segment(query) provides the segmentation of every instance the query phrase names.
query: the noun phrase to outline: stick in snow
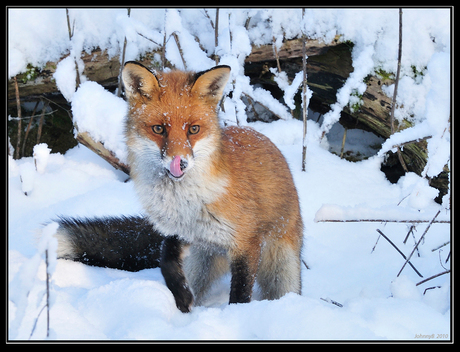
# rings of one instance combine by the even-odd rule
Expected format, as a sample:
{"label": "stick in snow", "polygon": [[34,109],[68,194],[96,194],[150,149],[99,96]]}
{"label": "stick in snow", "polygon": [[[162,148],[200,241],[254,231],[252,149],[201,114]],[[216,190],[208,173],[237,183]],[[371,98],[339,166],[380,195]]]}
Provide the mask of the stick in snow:
{"label": "stick in snow", "polygon": [[[307,146],[306,142],[307,128],[307,108],[308,110],[307,103],[307,72],[306,63],[307,59],[306,48],[306,36],[304,32],[302,35],[302,52],[303,74],[302,92],[303,110],[302,114],[303,116],[303,133],[302,156],[302,171],[306,172],[306,160]],[[304,20],[305,8],[302,8],[302,20]]]}
{"label": "stick in snow", "polygon": [[416,286],[418,286],[437,277],[442,276],[442,275],[450,273],[450,269],[443,272],[439,273],[428,278],[423,280],[416,284]]}
{"label": "stick in snow", "polygon": [[424,237],[425,235],[428,231],[432,224],[440,213],[441,212],[439,209],[438,211],[434,217],[428,225],[421,237],[417,243],[409,256],[397,275],[398,278],[404,268],[411,258],[413,254]]}
{"label": "stick in snow", "polygon": [[[402,253],[396,245],[385,235],[384,234],[381,230],[377,229],[376,231],[392,245],[405,260],[407,260],[406,256]],[[408,262],[409,264],[417,274],[421,277],[423,277],[423,276],[414,266],[409,260]]]}
{"label": "stick in snow", "polygon": [[[125,61],[125,55],[126,51],[127,43],[126,35],[125,34],[121,60],[119,73],[118,80],[118,87],[117,96],[120,97],[121,97],[122,87],[122,73]],[[127,12],[128,17],[130,17],[131,8],[129,8],[128,7]]]}
{"label": "stick in snow", "polygon": [[[396,76],[395,80],[394,93],[393,95],[390,116],[391,121],[390,125],[391,129],[391,134],[394,134],[394,114],[396,103],[397,92],[399,83],[401,65],[402,49],[402,7],[399,10],[399,35],[398,58],[398,63]],[[400,147],[397,147],[397,154],[401,165],[407,174],[408,170],[403,158]]]}
{"label": "stick in snow", "polygon": [[326,302],[330,303],[339,307],[343,307],[344,306],[340,303],[330,299],[331,298],[319,298],[322,300]]}

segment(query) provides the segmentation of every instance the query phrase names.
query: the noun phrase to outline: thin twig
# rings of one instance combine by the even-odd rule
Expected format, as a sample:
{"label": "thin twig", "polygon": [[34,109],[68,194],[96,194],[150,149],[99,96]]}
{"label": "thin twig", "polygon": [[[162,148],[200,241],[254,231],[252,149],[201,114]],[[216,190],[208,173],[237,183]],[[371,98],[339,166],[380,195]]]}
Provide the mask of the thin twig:
{"label": "thin twig", "polygon": [[36,110],[40,102],[41,101],[37,101],[32,113],[32,115],[28,124],[25,135],[22,148],[22,155],[26,154],[25,153],[25,148],[27,139],[30,132],[31,127],[33,120],[34,115],[35,117]]}
{"label": "thin twig", "polygon": [[398,278],[404,268],[411,258],[413,254],[429,229],[434,222],[436,218],[440,213],[441,212],[439,209],[438,211],[427,227],[417,243],[409,256],[397,275]]}
{"label": "thin twig", "polygon": [[[407,260],[406,256],[404,255],[402,251],[400,251],[398,247],[385,235],[384,234],[381,230],[377,229],[376,231],[392,245],[405,260]],[[409,261],[409,264],[417,274],[421,277],[423,277],[423,275],[415,268],[413,264]]]}
{"label": "thin twig", "polygon": [[[306,52],[306,37],[305,33],[302,33],[302,56],[303,72],[302,95],[303,104],[302,108],[303,108],[302,114],[303,118],[303,133],[302,156],[302,171],[306,172],[306,164],[307,144],[306,140],[307,132],[307,113],[308,115],[307,108],[308,110],[307,103],[307,70],[306,65],[307,61]],[[302,20],[304,20],[305,12],[305,7],[302,10]]]}
{"label": "thin twig", "polygon": [[341,159],[343,158],[344,150],[346,139],[348,127],[347,129],[345,126],[344,131],[344,132],[343,136],[341,149],[340,158]]}
{"label": "thin twig", "polygon": [[179,38],[176,32],[173,32],[172,35],[173,36],[179,51],[181,59],[183,64],[185,70],[186,68],[186,64],[185,60],[183,56],[183,52],[181,47]]}
{"label": "thin twig", "polygon": [[167,38],[166,29],[164,32],[163,40],[163,44],[161,48],[161,65],[162,65],[161,69],[164,70],[166,65],[166,48]]}
{"label": "thin twig", "polygon": [[[74,32],[75,27],[75,22],[73,23],[72,30],[71,28],[70,21],[69,10],[70,9],[66,8],[66,14],[68,30],[69,38],[69,40],[71,43]],[[81,83],[81,82],[79,70],[78,65],[77,58],[75,55],[74,59],[76,74],[76,88],[77,90]]]}
{"label": "thin twig", "polygon": [[208,13],[206,9],[203,9],[204,13],[205,16],[209,19],[212,29],[215,29],[215,27],[213,22]]}
{"label": "thin twig", "polygon": [[[394,134],[395,131],[394,126],[394,114],[395,110],[397,93],[399,82],[401,65],[402,49],[402,7],[399,10],[399,34],[398,57],[398,63],[396,76],[395,81],[394,94],[393,94],[391,110],[390,115],[390,120],[391,134]],[[397,152],[398,158],[403,168],[407,174],[408,170],[401,153],[400,147],[397,147]]]}
{"label": "thin twig", "polygon": [[49,283],[50,279],[49,270],[49,265],[48,250],[47,248],[45,252],[46,268],[46,296],[47,316],[47,337],[49,337],[50,323],[50,287]]}
{"label": "thin twig", "polygon": [[[217,50],[218,44],[218,36],[219,30],[218,32],[219,24],[219,8],[217,8],[216,11],[215,28],[214,26],[215,32],[215,51]],[[220,60],[220,59],[216,52],[214,54],[215,58],[215,62],[217,66]],[[211,23],[212,25],[212,22]]]}
{"label": "thin twig", "polygon": [[426,282],[443,275],[446,274],[450,273],[451,270],[450,269],[445,271],[432,276],[417,283],[416,286],[418,286]]}
{"label": "thin twig", "polygon": [[324,298],[319,298],[322,300],[326,302],[330,303],[339,307],[343,307],[343,305],[342,304],[335,301],[331,299],[327,298],[326,299]]}
{"label": "thin twig", "polygon": [[49,306],[50,308],[49,279],[49,266],[48,253],[48,249],[46,249],[45,252],[46,274],[46,302],[38,314],[34,322],[31,332],[29,336],[29,340],[31,339],[34,333],[39,319],[44,309],[47,308],[47,337],[49,337],[49,327],[50,317],[49,315],[50,311]]}
{"label": "thin twig", "polygon": [[411,225],[411,226],[403,242],[403,244],[406,244],[408,238],[411,233],[413,233],[414,228],[415,230],[415,225]]}
{"label": "thin twig", "polygon": [[38,314],[36,318],[30,334],[29,337],[29,341],[33,335],[33,333],[34,333],[40,316],[43,311],[47,306],[46,303],[42,308]]}
{"label": "thin twig", "polygon": [[159,46],[161,45],[159,44],[155,41],[139,32],[136,32],[137,34],[147,40],[148,40],[153,43]]}
{"label": "thin twig", "polygon": [[[410,234],[412,234],[412,236],[414,240],[415,243],[416,241],[415,236],[413,230],[416,230],[416,226],[415,225],[411,225],[411,226],[403,242],[403,244],[407,244],[406,243]],[[420,256],[420,254],[418,248],[417,249],[417,254],[419,258]]]}
{"label": "thin twig", "polygon": [[437,247],[433,249],[432,248],[432,252],[433,252],[440,249],[441,248],[451,243],[449,242],[451,241],[448,241],[444,243]]}
{"label": "thin twig", "polygon": [[[121,97],[122,87],[122,73],[124,65],[125,59],[125,55],[126,51],[127,43],[126,35],[125,34],[123,47],[121,60],[119,73],[118,82],[118,87],[117,96],[120,97]],[[127,14],[129,18],[130,16],[131,9],[127,8]]]}
{"label": "thin twig", "polygon": [[17,144],[15,152],[15,159],[19,159],[20,157],[20,144],[21,140],[22,122],[22,115],[20,99],[19,90],[17,79],[16,75],[14,78],[15,87],[16,101],[17,105],[18,121],[17,143]]}
{"label": "thin twig", "polygon": [[277,64],[277,69],[278,73],[281,73],[281,70],[279,57],[278,50],[276,46],[276,40],[275,36],[272,37],[273,43],[272,47],[274,52],[274,53]]}
{"label": "thin twig", "polygon": [[303,263],[307,270],[311,270],[310,269],[306,262],[304,262],[306,261],[302,259],[302,263]]}
{"label": "thin twig", "polygon": [[49,102],[47,101],[45,101],[43,105],[43,107],[41,115],[37,132],[37,143],[35,143],[39,145],[42,132],[44,121],[45,112],[47,108],[48,105],[49,107]]}

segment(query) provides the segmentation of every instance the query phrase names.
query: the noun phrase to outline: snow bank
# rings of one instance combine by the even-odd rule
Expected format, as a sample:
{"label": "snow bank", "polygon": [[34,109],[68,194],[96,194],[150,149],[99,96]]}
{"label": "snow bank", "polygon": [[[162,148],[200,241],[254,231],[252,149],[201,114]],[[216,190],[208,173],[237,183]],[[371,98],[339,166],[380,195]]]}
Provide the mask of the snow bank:
{"label": "snow bank", "polygon": [[111,151],[119,158],[121,162],[126,163],[127,152],[124,140],[124,135],[125,121],[127,110],[127,104],[123,99],[116,96],[106,90],[100,85],[95,82],[85,82],[79,88],[72,99],[72,112],[74,121],[77,125],[80,132],[87,131],[93,138],[97,142],[103,142],[105,147]]}

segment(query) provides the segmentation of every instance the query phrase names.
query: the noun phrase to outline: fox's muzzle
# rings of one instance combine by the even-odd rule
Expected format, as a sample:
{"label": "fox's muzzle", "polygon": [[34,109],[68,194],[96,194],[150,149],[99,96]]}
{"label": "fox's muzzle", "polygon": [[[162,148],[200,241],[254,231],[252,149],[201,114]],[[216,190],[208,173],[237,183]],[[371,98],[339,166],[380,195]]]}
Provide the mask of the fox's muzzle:
{"label": "fox's muzzle", "polygon": [[175,156],[174,156],[169,166],[169,171],[172,176],[176,178],[180,178],[184,175],[184,171],[187,167],[188,165],[188,161],[184,159],[181,158],[181,156],[177,155]]}

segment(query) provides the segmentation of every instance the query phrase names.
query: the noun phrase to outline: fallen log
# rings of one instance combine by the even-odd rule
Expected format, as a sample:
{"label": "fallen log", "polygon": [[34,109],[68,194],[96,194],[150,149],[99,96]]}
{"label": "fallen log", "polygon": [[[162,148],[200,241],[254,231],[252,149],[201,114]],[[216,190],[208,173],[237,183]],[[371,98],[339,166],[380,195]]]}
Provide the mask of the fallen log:
{"label": "fallen log", "polygon": [[[313,111],[324,114],[336,100],[337,90],[341,88],[343,84],[353,70],[351,52],[354,44],[347,42],[340,42],[338,37],[329,44],[315,39],[306,39],[307,69],[308,85],[313,93],[309,107]],[[367,89],[361,98],[362,104],[356,109],[344,108],[339,122],[348,129],[357,128],[370,131],[384,138],[388,138],[391,134],[391,125],[389,116],[392,100],[383,93],[382,86],[392,84],[392,78],[382,78],[376,74],[366,78]],[[272,44],[259,46],[253,46],[252,52],[245,60],[245,74],[251,78],[251,84],[261,84],[264,88],[269,90],[276,99],[282,99],[283,93],[273,79],[273,74],[266,68],[278,66]],[[98,48],[89,53],[82,53],[82,57],[85,67],[83,73],[88,80],[95,81],[113,92],[118,86],[118,78],[120,66],[120,60],[118,56],[109,57],[108,53]],[[42,69],[35,68],[33,74],[25,73],[17,76],[20,98],[24,101],[31,100],[35,101],[45,94],[54,93],[59,93],[53,77],[57,66],[57,62],[48,62]],[[298,38],[290,40],[286,40],[277,53],[281,68],[292,80],[297,72],[302,71],[302,38]],[[426,141],[420,141],[404,146],[402,153],[409,170],[421,175],[427,161]],[[12,107],[15,103],[14,83],[11,79],[8,83],[8,102]],[[147,66],[151,66],[153,55],[160,51],[152,51],[143,55],[138,61]],[[395,131],[411,126],[408,124],[396,125]],[[300,117],[300,104],[293,115]]]}
{"label": "fallen log", "polygon": [[88,132],[79,132],[76,137],[77,141],[79,142],[94,152],[105,160],[109,163],[115,168],[122,171],[129,176],[130,170],[129,166],[123,163],[109,150],[102,144],[104,143],[94,141],[94,139],[90,136]]}
{"label": "fallen log", "polygon": [[[110,57],[106,51],[96,48],[91,53],[83,52],[81,57],[85,67],[82,74],[90,81],[94,81],[108,89],[115,89],[118,85],[118,78],[120,67],[120,60],[119,56],[114,56]],[[48,62],[43,68],[36,68],[30,67],[28,71],[33,71],[33,75],[29,72],[22,73],[16,76],[18,80],[20,95],[21,99],[26,97],[54,93],[59,93],[56,83],[53,76],[56,71],[58,62]],[[150,66],[155,51],[144,55],[138,61],[146,66]],[[12,79],[8,81],[8,96],[9,104],[14,94],[14,81]],[[67,57],[65,55],[61,60]]]}

